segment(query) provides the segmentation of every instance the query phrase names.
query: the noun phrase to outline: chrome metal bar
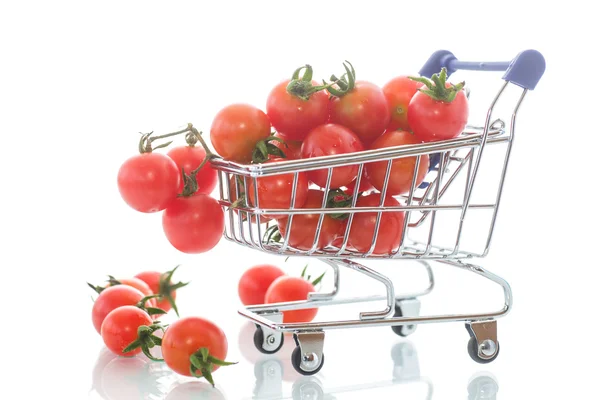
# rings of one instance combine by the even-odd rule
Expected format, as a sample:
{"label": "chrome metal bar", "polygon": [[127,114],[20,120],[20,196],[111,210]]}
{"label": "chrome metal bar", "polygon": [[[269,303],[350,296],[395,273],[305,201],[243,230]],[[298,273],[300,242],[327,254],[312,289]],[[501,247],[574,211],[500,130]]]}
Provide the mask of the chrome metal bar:
{"label": "chrome metal bar", "polygon": [[[313,240],[313,246],[309,249],[308,254],[312,254],[317,248],[319,243],[320,235],[324,218],[326,214],[320,213],[318,223],[317,221],[317,226],[315,230],[315,236]],[[326,208],[327,204],[328,195],[329,195],[331,181],[333,169],[329,167],[326,181],[325,190],[323,194],[323,198],[321,206],[322,209]]]}
{"label": "chrome metal bar", "polygon": [[[348,221],[345,228],[344,237],[342,245],[337,253],[337,256],[341,256],[345,251],[347,247],[354,216],[354,213],[350,213],[348,217]],[[360,163],[358,168],[356,184],[354,190],[351,202],[350,209],[354,210],[357,202],[361,179],[363,174],[364,164]],[[336,208],[337,212],[339,212],[339,208]]]}
{"label": "chrome metal bar", "polygon": [[386,168],[382,190],[380,196],[379,212],[377,214],[373,232],[373,236],[371,245],[369,249],[365,254],[367,257],[372,254],[375,249],[379,232],[382,214],[381,210],[384,206],[385,201],[386,197],[393,160],[389,159],[387,163]]}
{"label": "chrome metal bar", "polygon": [[510,156],[514,139],[514,134],[517,114],[527,92],[527,89],[524,89],[516,105],[512,114],[509,135],[510,140],[508,141],[507,146],[503,168],[501,174],[500,181],[496,198],[496,206],[494,209],[486,243],[485,248],[481,257],[485,257],[489,252],[493,233],[495,226],[502,193]]}
{"label": "chrome metal bar", "polygon": [[337,263],[330,259],[321,258],[320,260],[331,267],[333,271],[333,288],[331,292],[324,293],[322,292],[312,292],[308,294],[308,301],[315,300],[319,300],[332,299],[338,294],[340,285],[340,280],[339,267]]}
{"label": "chrome metal bar", "polygon": [[[283,244],[281,248],[280,253],[288,247],[289,243],[289,239],[291,234],[294,215],[290,213],[288,220]],[[293,210],[295,207],[297,190],[298,182],[299,172],[295,172],[293,178],[292,189],[290,201],[290,210]]]}
{"label": "chrome metal bar", "polygon": [[[416,187],[417,178],[422,156],[418,155],[416,157],[411,184],[407,200],[407,205],[411,205],[413,201],[414,194]],[[408,225],[410,218],[411,211],[407,210],[404,216],[403,225],[401,235],[401,240],[400,244],[398,248],[393,255],[401,254],[403,250],[407,235],[408,229]]]}
{"label": "chrome metal bar", "polygon": [[[440,192],[440,185],[442,184],[443,180],[444,171],[446,167],[445,162],[446,153],[441,153],[440,160],[440,167],[434,193],[433,205],[438,205]],[[428,255],[431,249],[435,224],[437,212],[435,209],[431,214],[431,220],[429,230],[428,240],[424,255]]]}

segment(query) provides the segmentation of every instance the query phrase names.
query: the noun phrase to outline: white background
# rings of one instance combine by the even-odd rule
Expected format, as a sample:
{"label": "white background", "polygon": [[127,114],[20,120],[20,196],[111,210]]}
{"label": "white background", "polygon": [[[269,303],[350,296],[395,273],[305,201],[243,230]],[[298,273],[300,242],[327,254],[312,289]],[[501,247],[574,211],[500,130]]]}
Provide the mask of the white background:
{"label": "white background", "polygon": [[[4,327],[0,330],[2,398],[215,399],[267,398],[264,392],[291,398],[292,387],[311,382],[334,399],[383,398],[427,398],[427,381],[433,386],[433,399],[467,399],[467,384],[477,373],[495,377],[499,399],[596,396],[598,306],[597,213],[598,82],[594,39],[600,37],[594,15],[579,0],[563,3],[512,1],[427,2],[275,1],[162,2],[152,1],[5,1],[0,7],[0,90],[1,256]],[[349,59],[357,69],[358,77],[382,85],[395,74],[415,73],[434,50],[449,49],[460,59],[479,61],[511,60],[520,50],[535,48],[545,55],[548,68],[538,87],[528,95],[523,105],[492,251],[480,264],[508,280],[514,292],[515,309],[499,322],[500,357],[484,367],[471,361],[466,352],[467,333],[461,323],[422,325],[410,339],[399,339],[387,328],[334,331],[327,334],[325,368],[311,380],[300,380],[289,365],[290,339],[278,355],[283,369],[283,381],[277,379],[277,367],[267,386],[255,383],[266,360],[251,347],[252,331],[238,314],[237,279],[247,266],[260,262],[276,262],[290,273],[298,273],[306,260],[287,261],[222,242],[208,254],[188,256],[170,247],[162,232],[159,215],[138,214],[123,203],[116,188],[116,173],[121,163],[137,151],[138,132],[175,130],[190,122],[207,133],[214,113],[231,102],[250,102],[262,108],[270,88],[305,62],[314,66],[317,77],[339,72],[342,60]],[[182,315],[200,315],[216,321],[227,333],[230,346],[228,358],[241,364],[217,371],[218,392],[203,384],[188,384],[159,365],[147,366],[141,359],[115,360],[103,353],[103,346],[90,321],[92,302],[86,281],[99,283],[109,273],[123,278],[147,269],[166,270],[182,263],[178,278],[193,282],[178,296]],[[491,312],[502,305],[502,296],[468,275],[439,265],[435,270],[439,285],[423,302],[423,313],[462,312],[473,308]],[[405,354],[418,354],[418,371],[394,375],[391,352],[403,343]],[[346,273],[341,277],[344,294],[377,294],[379,287]],[[474,74],[471,83],[473,91],[499,87],[500,73]],[[410,289],[398,264],[380,268]],[[355,318],[360,305],[342,311]],[[332,318],[332,311],[323,310],[318,319]]]}

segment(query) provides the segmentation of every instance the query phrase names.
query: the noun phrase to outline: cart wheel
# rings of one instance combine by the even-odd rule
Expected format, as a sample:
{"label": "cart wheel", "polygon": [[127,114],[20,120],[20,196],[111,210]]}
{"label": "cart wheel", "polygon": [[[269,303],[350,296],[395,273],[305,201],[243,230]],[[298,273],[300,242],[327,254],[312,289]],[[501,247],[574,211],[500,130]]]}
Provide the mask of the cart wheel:
{"label": "cart wheel", "polygon": [[[496,347],[492,349],[496,351],[495,352],[492,357],[488,358],[482,358],[479,354],[477,340],[475,337],[471,337],[468,343],[468,352],[471,358],[476,362],[482,364],[486,364],[491,362],[495,360],[499,354],[500,348],[499,342],[495,342],[489,341],[491,346]],[[484,352],[490,350],[484,349]]]}
{"label": "cart wheel", "polygon": [[[255,347],[262,353],[267,354],[273,354],[277,352],[282,348],[284,341],[284,337],[282,333],[278,332],[274,332],[266,337],[266,342],[265,340],[263,330],[258,324],[255,333],[253,339]],[[276,345],[277,339],[276,335],[280,335],[279,345]]]}
{"label": "cart wheel", "polygon": [[[396,326],[391,326],[391,328],[395,334],[402,337],[406,337],[413,333],[415,329],[414,325],[394,325]],[[401,317],[403,316],[401,308],[398,304],[396,304],[395,309],[394,317]]]}
{"label": "cart wheel", "polygon": [[314,375],[320,371],[324,364],[324,353],[320,360],[306,360],[305,363],[310,364],[315,362],[319,362],[319,365],[311,371],[306,371],[301,368],[302,362],[302,354],[300,346],[296,346],[292,353],[291,358],[291,362],[294,368],[299,374],[308,376],[309,375]]}

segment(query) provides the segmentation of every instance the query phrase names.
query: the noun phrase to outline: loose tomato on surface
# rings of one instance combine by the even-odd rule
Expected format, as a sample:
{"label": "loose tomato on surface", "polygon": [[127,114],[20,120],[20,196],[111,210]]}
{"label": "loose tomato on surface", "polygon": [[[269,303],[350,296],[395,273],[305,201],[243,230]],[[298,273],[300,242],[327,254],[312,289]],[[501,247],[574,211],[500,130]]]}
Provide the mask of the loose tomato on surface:
{"label": "loose tomato on surface", "polygon": [[[329,115],[328,105],[329,97],[323,86],[319,86],[317,82],[312,80],[312,68],[309,64],[297,69],[294,73],[291,80],[285,80],[274,87],[268,95],[266,109],[267,114],[272,125],[285,140],[302,141],[309,132],[317,126],[327,122]],[[301,79],[299,76],[301,69],[305,70]]]}
{"label": "loose tomato on surface", "polygon": [[276,266],[268,264],[259,264],[247,269],[242,275],[238,284],[238,294],[242,303],[245,305],[249,305],[264,304],[266,292],[273,281],[279,277],[286,274],[281,269]]}
{"label": "loose tomato on surface", "polygon": [[391,116],[386,96],[380,87],[370,82],[364,81],[357,81],[354,69],[350,63],[346,62],[344,66],[346,70],[345,76],[341,80],[334,79],[339,89],[330,87],[327,89],[332,96],[330,100],[330,122],[342,125],[348,128],[359,137],[363,144],[367,146],[383,133],[389,124]]}
{"label": "loose tomato on surface", "polygon": [[129,305],[133,306],[139,303],[144,298],[144,294],[138,290],[126,285],[118,285],[116,286],[112,286],[103,290],[95,301],[92,310],[92,321],[94,326],[98,333],[101,333],[101,327],[104,320],[109,313],[115,309],[120,307]]}
{"label": "loose tomato on surface", "polygon": [[439,74],[434,74],[430,80],[426,78],[412,78],[426,85],[411,99],[408,110],[408,122],[415,136],[423,142],[428,142],[451,139],[460,135],[468,122],[469,110],[468,102],[464,88],[464,81],[456,85],[446,82],[447,75],[445,67]]}
{"label": "loose tomato on surface", "polygon": [[[289,210],[292,204],[292,197],[294,177],[294,173],[286,173],[284,174],[272,175],[256,178],[256,188],[258,195],[258,202],[256,197],[254,180],[251,181],[247,191],[248,199],[251,205],[259,207],[262,209],[278,209]],[[298,172],[297,186],[294,206],[297,208],[303,206],[306,201],[309,185],[309,181],[306,173]],[[275,214],[267,217],[274,219],[278,219],[285,216]],[[266,162],[265,164],[281,161],[285,159],[273,159]]]}
{"label": "loose tomato on surface", "polygon": [[163,230],[170,244],[178,250],[184,253],[193,254],[203,253],[212,249],[220,242],[224,229],[224,213],[218,202],[210,196],[202,194],[197,194],[191,196],[177,197],[163,213],[162,218]]}
{"label": "loose tomato on surface", "polygon": [[[269,288],[265,296],[265,304],[294,301],[307,300],[308,294],[315,291],[314,285],[302,277],[288,276],[283,276],[276,279]],[[283,311],[283,323],[310,322],[315,318],[318,312],[317,308],[310,309],[290,310]]]}
{"label": "loose tomato on surface", "polygon": [[[402,231],[404,219],[404,213],[400,211],[395,212],[382,212],[379,226],[377,239],[373,254],[389,254],[399,247],[401,240]],[[355,213],[352,222],[349,235],[349,242],[353,248],[362,253],[366,252],[370,250],[375,230],[376,221],[378,213],[374,212],[362,212],[360,213]],[[356,207],[380,207],[381,193],[373,193],[366,196],[362,196],[357,200]],[[383,206],[398,206],[401,204],[397,200],[392,197],[386,197]]]}
{"label": "loose tomato on surface", "polygon": [[[179,171],[183,171],[189,175],[194,170],[201,165],[206,156],[206,152],[202,146],[188,145],[175,147],[168,151],[167,155],[176,163]],[[217,183],[217,171],[213,169],[208,162],[196,173],[197,191],[194,193],[203,194],[211,194]],[[178,193],[183,192],[184,183],[182,179],[179,188]]]}
{"label": "loose tomato on surface", "polygon": [[162,339],[161,349],[164,360],[168,367],[178,374],[186,376],[205,377],[214,387],[214,382],[211,374],[221,366],[233,364],[224,361],[228,351],[228,344],[226,336],[222,329],[209,320],[199,317],[185,317],[174,322],[168,327]]}
{"label": "loose tomato on surface", "polygon": [[[300,214],[293,216],[291,228],[288,244],[293,247],[302,250],[310,250],[313,246],[320,217],[320,214]],[[317,250],[323,249],[332,243],[338,235],[342,224],[342,220],[333,218],[330,214],[325,214],[323,218],[319,235],[316,246]],[[307,200],[302,208],[321,208],[324,195],[324,191],[312,189],[308,191]],[[289,216],[278,220],[278,226],[281,236],[285,238],[288,227]]]}
{"label": "loose tomato on surface", "polygon": [[123,351],[132,343],[138,339],[138,328],[141,326],[149,326],[153,324],[153,320],[148,313],[135,306],[122,306],[111,311],[105,318],[101,327],[101,335],[106,346],[110,350],[114,353],[123,356],[132,356],[138,354],[142,351],[141,346],[125,353]]}
{"label": "loose tomato on surface", "polygon": [[[388,181],[386,195],[391,196],[407,193],[410,189],[417,160],[416,156],[397,158],[393,160]],[[371,149],[376,149],[422,143],[412,133],[405,131],[394,130],[387,131],[371,145]],[[366,171],[368,179],[375,188],[379,191],[383,191],[388,161],[380,161],[366,164]],[[421,155],[415,185],[415,189],[422,183],[428,171],[429,165],[429,155]]]}
{"label": "loose tomato on surface", "polygon": [[156,307],[166,312],[172,309],[179,315],[176,303],[177,294],[177,290],[189,284],[189,282],[184,283],[182,282],[172,283],[172,276],[179,266],[167,272],[149,271],[144,271],[135,275],[135,278],[140,279],[148,285],[154,294],[159,295],[156,302]]}
{"label": "loose tomato on surface", "polygon": [[175,162],[169,157],[161,153],[145,152],[134,156],[126,160],[119,169],[117,179],[119,192],[124,201],[131,207],[140,212],[151,213],[163,210],[176,198],[181,182],[181,174]]}
{"label": "loose tomato on surface", "polygon": [[413,80],[406,76],[399,76],[392,79],[383,86],[382,89],[386,97],[391,115],[391,119],[386,131],[396,130],[398,129],[411,131],[408,122],[408,107],[412,98],[424,84]]}
{"label": "loose tomato on surface", "polygon": [[[347,128],[341,125],[329,123],[318,127],[312,130],[305,139],[302,146],[302,154],[303,158],[309,158],[329,155],[344,154],[362,151],[364,147],[357,135]],[[330,189],[336,189],[349,184],[356,178],[358,171],[358,165],[350,165],[346,166],[333,168],[330,185]],[[328,173],[327,169],[307,171],[309,179],[317,185],[323,188],[326,186]]]}
{"label": "loose tomato on surface", "polygon": [[[121,284],[133,287],[141,292],[146,296],[152,296],[154,293],[150,287],[145,282],[140,279],[134,277],[132,278],[125,278],[117,279],[111,275],[108,275],[107,285],[103,286],[95,286],[89,283],[87,284],[99,294],[105,289],[109,287],[119,285]],[[148,300],[148,304],[154,307],[156,304],[156,299],[153,298]]]}
{"label": "loose tomato on surface", "polygon": [[210,132],[210,136],[212,144],[217,153],[225,159],[241,163],[249,163],[252,159],[252,153],[258,142],[271,136],[271,125],[268,116],[261,110],[251,105],[241,103],[230,105],[219,111],[213,120]]}

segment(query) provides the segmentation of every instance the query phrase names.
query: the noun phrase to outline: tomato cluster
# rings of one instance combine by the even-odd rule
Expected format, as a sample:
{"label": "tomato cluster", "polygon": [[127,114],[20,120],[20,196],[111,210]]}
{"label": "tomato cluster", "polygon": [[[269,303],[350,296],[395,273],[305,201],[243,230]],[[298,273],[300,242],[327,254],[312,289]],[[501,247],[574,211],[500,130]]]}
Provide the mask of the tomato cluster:
{"label": "tomato cluster", "polygon": [[[467,124],[468,106],[463,83],[455,85],[448,82],[446,70],[427,78],[404,75],[393,78],[382,87],[368,81],[356,80],[356,73],[350,62],[344,62],[345,73],[339,78],[332,74],[329,84],[324,80],[321,86],[313,77],[313,69],[309,64],[296,69],[291,78],[277,83],[266,98],[266,112],[252,105],[236,103],[225,107],[215,116],[210,132],[211,142],[217,153],[225,159],[240,163],[273,163],[288,159],[304,159],[323,156],[356,153],[364,151],[450,139],[459,135]],[[230,182],[231,202],[236,204],[242,187],[248,188],[247,205],[267,209],[312,208],[348,206],[357,181],[359,164],[297,173],[296,192],[293,199],[294,173],[269,175],[237,185],[234,177]],[[365,163],[357,193],[361,196],[356,203],[357,207],[377,207],[381,205],[401,205],[394,197],[408,193],[413,184],[417,187],[423,182],[430,168],[430,156],[422,155],[417,169],[417,156],[393,159],[386,189],[387,161]],[[261,215],[260,223],[275,219],[282,236],[289,230],[289,246],[302,250],[321,249],[338,242],[346,229],[346,215],[326,214],[321,223],[320,237],[315,238],[321,214],[296,215],[290,229],[285,214]],[[399,245],[404,216],[400,211],[383,214],[379,227],[379,236],[373,250],[374,254],[388,254]],[[359,213],[354,219],[347,246],[362,253],[370,250],[376,223],[376,213]],[[332,196],[324,200],[324,191],[327,187]],[[385,190],[386,198],[382,200],[380,193]],[[438,162],[432,155],[431,162]]]}
{"label": "tomato cluster", "polygon": [[[142,352],[145,356],[154,361],[164,361],[168,367],[177,373],[185,376],[204,377],[214,386],[212,375],[219,367],[234,364],[224,361],[228,350],[228,343],[224,331],[211,321],[200,317],[183,317],[168,326],[155,319],[173,309],[179,315],[175,301],[177,290],[189,284],[184,282],[172,283],[171,279],[176,269],[162,273],[155,271],[144,271],[131,278],[119,279],[110,276],[105,286],[96,286],[87,284],[100,294],[95,301],[92,310],[92,321],[95,328],[101,336],[107,348],[115,354],[126,357],[136,355]],[[160,348],[163,359],[158,358],[149,351],[155,347]],[[161,338],[154,333],[163,333]]]}
{"label": "tomato cluster", "polygon": [[[217,184],[217,173],[208,162],[214,156],[203,140],[200,133],[190,124],[186,129],[161,136],[152,136],[152,133],[142,135],[139,145],[139,154],[132,156],[121,165],[117,179],[119,191],[124,201],[135,210],[145,213],[162,212],[162,224],[164,233],[170,244],[181,252],[193,254],[202,253],[210,250],[216,246],[220,240],[224,229],[224,213],[217,200],[210,196]],[[187,145],[178,146],[171,149],[165,154],[155,151],[168,146],[171,142],[153,147],[152,144],[155,140],[186,133]],[[203,146],[197,146],[198,140]]]}
{"label": "tomato cluster", "polygon": [[[260,264],[247,269],[240,278],[238,285],[238,294],[241,301],[244,305],[255,305],[307,300],[309,293],[316,292],[316,288],[324,277],[324,273],[312,281],[310,275],[306,275],[307,267],[304,268],[300,276],[294,276],[286,275],[283,270],[276,266],[268,264]],[[318,312],[318,308],[311,308],[309,309],[289,310],[283,311],[283,322],[287,323],[310,322],[315,318]]]}

